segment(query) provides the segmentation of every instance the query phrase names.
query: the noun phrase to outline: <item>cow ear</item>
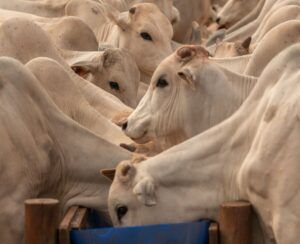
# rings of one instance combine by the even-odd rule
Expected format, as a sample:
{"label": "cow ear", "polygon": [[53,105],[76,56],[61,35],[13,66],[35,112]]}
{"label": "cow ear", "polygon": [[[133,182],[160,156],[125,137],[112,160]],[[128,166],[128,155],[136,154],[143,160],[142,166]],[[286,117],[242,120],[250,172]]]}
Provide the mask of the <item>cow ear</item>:
{"label": "cow ear", "polygon": [[194,91],[196,87],[195,88],[196,77],[193,72],[189,69],[187,68],[182,69],[180,72],[177,73],[179,77],[189,85],[191,86]]}
{"label": "cow ear", "polygon": [[218,37],[216,40],[216,45],[218,45],[222,43],[222,39]]}
{"label": "cow ear", "polygon": [[145,177],[137,183],[133,189],[133,193],[136,195],[138,200],[146,206],[152,206],[156,205],[155,186],[154,182],[153,181],[150,177]]}
{"label": "cow ear", "polygon": [[125,183],[129,182],[129,180],[133,178],[136,172],[136,170],[133,164],[129,161],[122,161],[118,166],[116,171],[116,175],[121,182]]}
{"label": "cow ear", "polygon": [[242,42],[241,46],[247,50],[249,50],[249,49],[252,39],[251,35],[250,37],[249,37]]}
{"label": "cow ear", "polygon": [[180,14],[179,10],[175,7],[173,5],[172,10],[172,17],[171,24],[174,25],[174,24],[179,22],[180,20]]}
{"label": "cow ear", "polygon": [[120,13],[121,12],[112,11],[114,12],[108,12],[107,16],[108,16],[109,19],[117,25],[120,26],[118,27],[124,31],[126,31],[128,29],[129,25],[129,16],[128,12],[124,12]]}
{"label": "cow ear", "polygon": [[78,62],[80,63],[76,63],[71,65],[71,69],[78,75],[84,78],[88,75],[87,74],[95,72],[96,68],[95,66],[89,63],[83,62]]}
{"label": "cow ear", "polygon": [[196,57],[196,51],[194,47],[192,46],[186,46],[179,48],[176,53],[179,59],[183,62],[187,62],[191,60],[195,55]]}
{"label": "cow ear", "polygon": [[114,56],[114,51],[111,49],[107,49],[103,52],[102,59],[102,63],[104,68],[107,68],[114,64],[116,61],[115,54]]}
{"label": "cow ear", "polygon": [[102,175],[108,179],[112,181],[113,181],[115,176],[116,170],[117,169],[104,169],[100,171],[101,175]]}

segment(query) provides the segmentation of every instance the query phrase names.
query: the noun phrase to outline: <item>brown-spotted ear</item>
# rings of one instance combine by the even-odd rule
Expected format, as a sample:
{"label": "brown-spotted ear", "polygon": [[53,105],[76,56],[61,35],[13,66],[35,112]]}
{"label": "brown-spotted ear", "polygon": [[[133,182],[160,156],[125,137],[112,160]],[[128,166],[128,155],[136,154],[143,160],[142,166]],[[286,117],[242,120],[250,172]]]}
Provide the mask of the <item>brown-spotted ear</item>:
{"label": "brown-spotted ear", "polygon": [[176,55],[177,53],[177,57],[184,63],[189,61],[195,57],[195,56],[204,58],[208,58],[210,55],[208,51],[203,47],[199,45],[191,45],[187,46],[184,46],[178,49]]}
{"label": "brown-spotted ear", "polygon": [[179,77],[183,80],[189,85],[191,86],[194,91],[195,87],[196,77],[194,74],[189,68],[184,68],[179,72],[177,73]]}
{"label": "brown-spotted ear", "polygon": [[117,169],[104,169],[100,171],[101,174],[108,179],[112,181],[113,181],[115,176],[116,170]]}
{"label": "brown-spotted ear", "polygon": [[113,49],[106,49],[103,54],[102,59],[102,63],[104,68],[107,68],[116,63],[116,59],[115,54]]}
{"label": "brown-spotted ear", "polygon": [[71,65],[71,69],[78,75],[84,78],[88,75],[87,74],[95,72],[96,69],[98,68],[94,66],[94,65],[87,62],[79,62]]}
{"label": "brown-spotted ear", "polygon": [[194,47],[192,46],[186,46],[179,48],[176,53],[179,58],[182,62],[187,62],[191,60],[195,55],[196,57],[196,51]]}
{"label": "brown-spotted ear", "polygon": [[129,181],[129,180],[133,178],[136,172],[136,170],[133,164],[128,160],[122,162],[117,166],[116,175],[121,182],[125,183]]}
{"label": "brown-spotted ear", "polygon": [[250,37],[249,37],[242,42],[241,46],[247,50],[249,50],[249,49],[252,39],[251,35]]}

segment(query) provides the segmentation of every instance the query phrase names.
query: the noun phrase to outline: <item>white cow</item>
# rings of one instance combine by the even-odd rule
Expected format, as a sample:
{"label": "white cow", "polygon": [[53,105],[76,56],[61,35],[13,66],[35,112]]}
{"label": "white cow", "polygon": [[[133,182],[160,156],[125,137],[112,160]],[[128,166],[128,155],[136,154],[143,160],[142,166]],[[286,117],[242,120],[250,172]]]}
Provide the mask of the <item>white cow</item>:
{"label": "white cow", "polygon": [[29,198],[44,197],[50,197],[59,199],[61,212],[66,211],[68,207],[75,205],[90,207],[103,211],[107,210],[107,199],[109,187],[107,180],[98,173],[100,169],[114,166],[118,160],[130,159],[131,154],[127,151],[102,139],[72,120],[59,110],[36,79],[34,75],[19,62],[11,58],[0,57],[0,102],[1,106],[0,115],[0,134],[1,138],[0,149],[1,181],[2,186],[0,191],[1,195],[0,243],[22,243],[24,219],[24,200]]}
{"label": "white cow", "polygon": [[237,74],[225,69],[209,60],[207,51],[199,46],[185,46],[180,49],[161,63],[153,75],[151,83],[147,92],[133,113],[129,116],[127,121],[123,124],[123,129],[128,136],[139,143],[143,143],[152,140],[161,144],[162,149],[168,148],[202,132],[207,129],[219,123],[230,115],[239,107],[250,92],[256,82],[256,78]]}
{"label": "white cow", "polygon": [[[290,48],[279,55],[270,63],[261,76],[255,89],[246,101],[234,115],[222,123],[190,140],[139,164],[133,164],[127,161],[120,164],[117,168],[115,178],[109,192],[109,211],[115,226],[123,226],[194,221],[203,218],[218,220],[218,207],[223,201],[246,200],[251,202],[257,215],[260,224],[253,225],[255,235],[252,243],[279,244],[292,244],[297,243],[300,237],[299,229],[300,219],[299,205],[300,201],[299,187],[300,181],[299,174],[300,142],[299,138],[300,128],[300,45]],[[263,230],[263,236],[259,236],[259,229]]]}

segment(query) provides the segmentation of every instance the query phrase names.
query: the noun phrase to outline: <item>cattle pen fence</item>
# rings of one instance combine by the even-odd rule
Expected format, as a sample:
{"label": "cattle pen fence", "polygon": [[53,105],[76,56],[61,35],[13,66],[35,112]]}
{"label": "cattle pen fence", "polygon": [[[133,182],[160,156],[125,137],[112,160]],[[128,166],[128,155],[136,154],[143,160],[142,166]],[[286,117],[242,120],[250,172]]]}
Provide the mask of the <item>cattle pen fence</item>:
{"label": "cattle pen fence", "polygon": [[[25,201],[25,213],[24,244],[71,244],[70,234],[72,230],[81,230],[87,228],[88,209],[80,206],[71,206],[61,220],[60,218],[59,207],[59,201],[55,199],[29,199]],[[249,202],[237,201],[239,202],[227,202],[221,205],[219,211],[219,223],[211,222],[208,229],[208,244],[251,244],[252,223],[253,211]]]}

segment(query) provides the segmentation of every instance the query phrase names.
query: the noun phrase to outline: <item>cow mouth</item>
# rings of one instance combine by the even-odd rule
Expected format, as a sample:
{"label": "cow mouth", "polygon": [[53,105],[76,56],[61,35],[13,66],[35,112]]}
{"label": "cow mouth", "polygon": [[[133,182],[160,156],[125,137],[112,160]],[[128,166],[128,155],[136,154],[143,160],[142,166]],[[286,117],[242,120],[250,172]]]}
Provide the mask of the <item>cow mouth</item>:
{"label": "cow mouth", "polygon": [[151,139],[147,137],[147,135],[148,131],[146,131],[142,134],[143,135],[137,138],[130,137],[132,140],[139,144],[145,144],[149,142],[150,140]]}
{"label": "cow mouth", "polygon": [[218,30],[224,29],[228,29],[228,25],[227,24],[223,24],[218,26]]}

